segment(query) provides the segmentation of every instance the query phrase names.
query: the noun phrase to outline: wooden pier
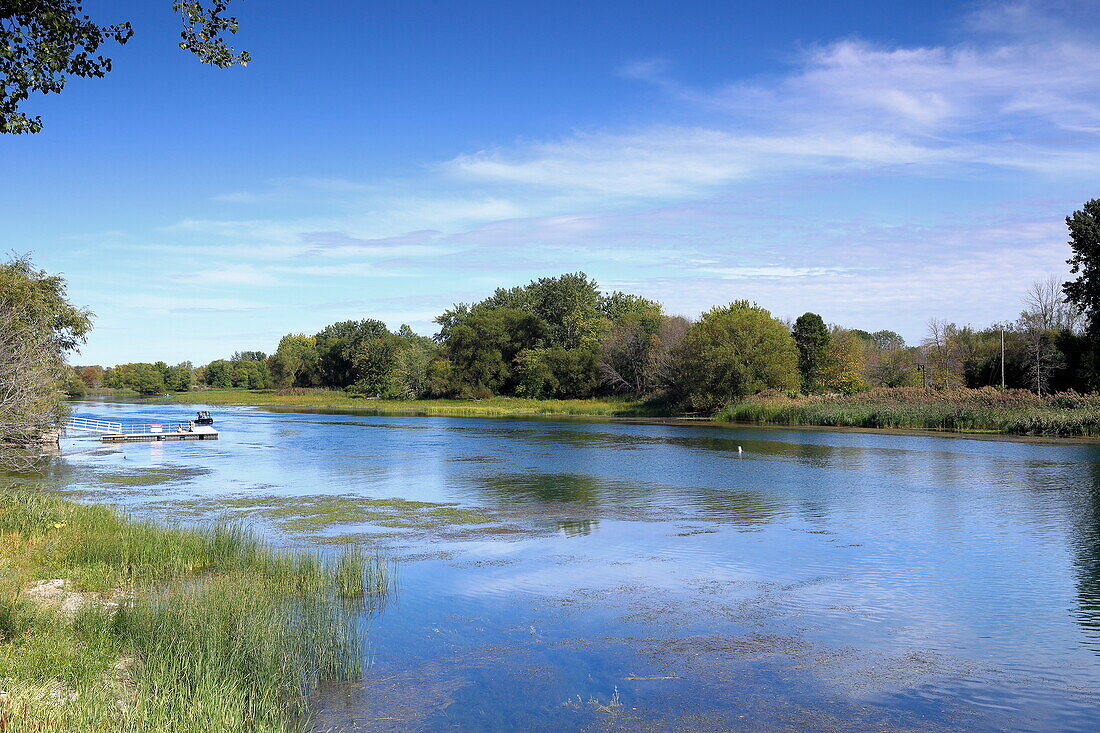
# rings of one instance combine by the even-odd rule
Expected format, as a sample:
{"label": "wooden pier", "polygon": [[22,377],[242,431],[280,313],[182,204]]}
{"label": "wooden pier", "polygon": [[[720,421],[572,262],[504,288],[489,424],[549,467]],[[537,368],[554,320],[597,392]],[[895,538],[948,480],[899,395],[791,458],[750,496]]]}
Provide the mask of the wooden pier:
{"label": "wooden pier", "polygon": [[119,422],[102,421],[73,417],[65,424],[64,429],[99,433],[103,443],[160,442],[194,440],[218,440],[219,436],[218,431],[208,425],[199,425],[194,422],[160,423],[125,425]]}

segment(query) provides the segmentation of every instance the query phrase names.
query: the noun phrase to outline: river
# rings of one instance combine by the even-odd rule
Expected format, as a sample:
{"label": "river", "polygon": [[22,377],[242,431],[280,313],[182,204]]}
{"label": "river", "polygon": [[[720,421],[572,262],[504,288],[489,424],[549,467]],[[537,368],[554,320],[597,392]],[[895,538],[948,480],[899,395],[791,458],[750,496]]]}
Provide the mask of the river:
{"label": "river", "polygon": [[[52,487],[89,500],[116,503],[139,515],[186,522],[230,518],[250,523],[280,545],[329,549],[347,541],[364,543],[393,562],[396,583],[385,604],[363,618],[369,667],[362,682],[329,686],[315,693],[319,729],[378,731],[394,730],[1097,731],[1100,723],[1100,447],[922,436],[552,419],[475,419],[290,413],[250,408],[211,408],[220,441],[101,446],[94,438],[65,438],[65,456],[49,477]],[[129,422],[185,420],[201,407],[91,400],[73,405],[77,415]]]}

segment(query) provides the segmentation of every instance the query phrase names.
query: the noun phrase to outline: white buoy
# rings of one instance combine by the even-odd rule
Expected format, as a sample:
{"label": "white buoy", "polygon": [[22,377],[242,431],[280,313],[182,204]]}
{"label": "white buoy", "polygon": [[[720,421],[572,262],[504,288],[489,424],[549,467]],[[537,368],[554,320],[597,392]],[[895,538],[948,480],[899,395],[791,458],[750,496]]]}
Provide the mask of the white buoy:
{"label": "white buoy", "polygon": [[739,456],[741,456],[743,452],[742,446],[739,445],[738,448],[738,452]]}

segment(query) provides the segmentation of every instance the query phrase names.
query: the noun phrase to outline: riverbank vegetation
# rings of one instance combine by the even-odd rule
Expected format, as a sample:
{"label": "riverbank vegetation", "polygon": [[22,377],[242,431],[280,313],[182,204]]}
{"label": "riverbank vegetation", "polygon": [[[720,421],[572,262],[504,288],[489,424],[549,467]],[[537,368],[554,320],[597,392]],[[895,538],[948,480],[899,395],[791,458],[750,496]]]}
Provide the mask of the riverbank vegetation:
{"label": "riverbank vegetation", "polygon": [[91,313],[73,306],[67,301],[65,280],[35,268],[27,257],[14,257],[0,265],[0,470],[26,470],[34,467],[38,454],[37,448],[44,436],[50,433],[64,414],[61,389],[66,380],[73,381],[70,371],[65,365],[65,355],[84,342],[91,327]]}
{"label": "riverbank vegetation", "polygon": [[786,425],[902,429],[962,432],[987,432],[1016,435],[1074,437],[1079,436],[1100,436],[1100,395],[1066,392],[1044,396],[1025,390],[1000,390],[987,387],[982,389],[880,388],[849,395],[840,394],[790,396],[775,392],[762,393],[733,403],[715,416],[718,421]]}
{"label": "riverbank vegetation", "polygon": [[557,415],[620,417],[664,416],[672,414],[667,407],[656,403],[651,404],[629,399],[611,397],[568,400],[540,400],[524,398],[494,397],[478,400],[437,399],[403,400],[365,399],[341,391],[318,388],[291,388],[279,390],[209,389],[173,395],[162,400],[187,404],[292,407],[307,409],[326,409],[363,411],[383,415],[425,415],[487,417]]}
{"label": "riverbank vegetation", "polygon": [[357,620],[365,605],[379,598],[387,586],[385,568],[354,548],[327,562],[313,555],[277,552],[236,526],[187,529],[128,519],[108,507],[84,505],[36,492],[12,489],[0,492],[0,717],[0,731],[294,731],[308,728],[308,694],[320,681],[352,678],[360,673],[361,643]]}

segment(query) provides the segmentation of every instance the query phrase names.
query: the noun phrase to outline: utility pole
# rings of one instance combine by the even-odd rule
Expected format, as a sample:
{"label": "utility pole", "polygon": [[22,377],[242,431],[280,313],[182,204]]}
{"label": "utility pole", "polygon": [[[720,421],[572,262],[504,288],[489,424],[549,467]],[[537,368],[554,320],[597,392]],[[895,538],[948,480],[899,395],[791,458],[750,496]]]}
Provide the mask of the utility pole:
{"label": "utility pole", "polygon": [[1005,355],[1004,332],[1003,325],[1000,331],[1001,361],[1001,385],[1002,391],[1006,388],[1005,376]]}

